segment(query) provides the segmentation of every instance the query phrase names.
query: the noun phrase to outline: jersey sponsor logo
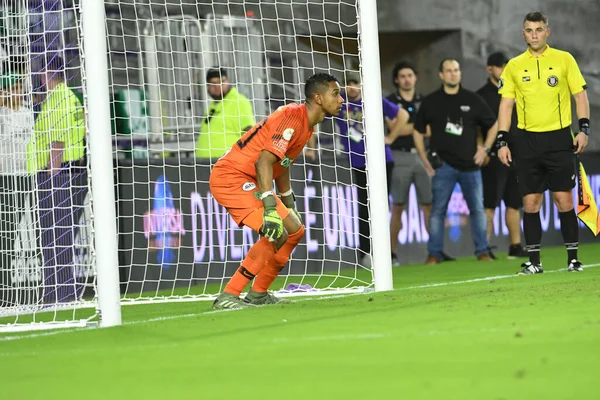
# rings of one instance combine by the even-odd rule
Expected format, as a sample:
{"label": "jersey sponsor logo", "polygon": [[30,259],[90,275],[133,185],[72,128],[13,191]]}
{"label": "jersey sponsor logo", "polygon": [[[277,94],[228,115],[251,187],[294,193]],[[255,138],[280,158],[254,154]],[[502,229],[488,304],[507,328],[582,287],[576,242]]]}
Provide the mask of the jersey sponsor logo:
{"label": "jersey sponsor logo", "polygon": [[501,90],[502,89],[504,85],[503,78],[500,78],[498,82],[498,90]]}
{"label": "jersey sponsor logo", "polygon": [[522,78],[522,82],[529,82],[531,80],[530,76],[523,76]]}
{"label": "jersey sponsor logo", "polygon": [[252,182],[247,182],[243,184],[242,189],[244,191],[250,191],[256,188],[256,184]]}
{"label": "jersey sponsor logo", "polygon": [[274,139],[273,142],[274,146],[279,150],[284,153],[287,151],[288,145],[289,142],[285,140],[281,139],[277,140]]}
{"label": "jersey sponsor logo", "polygon": [[470,109],[471,109],[469,105],[461,105],[460,107],[461,111],[466,112],[470,111]]}
{"label": "jersey sponsor logo", "polygon": [[283,139],[287,141],[291,140],[292,136],[294,133],[294,129],[290,128],[283,130]]}
{"label": "jersey sponsor logo", "polygon": [[555,87],[558,83],[559,82],[558,77],[554,76],[556,75],[550,75],[547,80],[547,84],[551,87]]}

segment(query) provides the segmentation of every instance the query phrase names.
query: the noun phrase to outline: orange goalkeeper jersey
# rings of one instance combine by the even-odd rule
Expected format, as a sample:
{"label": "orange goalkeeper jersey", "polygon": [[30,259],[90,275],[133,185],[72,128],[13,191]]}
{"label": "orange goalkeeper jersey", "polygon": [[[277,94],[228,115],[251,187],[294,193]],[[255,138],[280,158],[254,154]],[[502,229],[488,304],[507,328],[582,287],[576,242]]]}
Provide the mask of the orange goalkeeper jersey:
{"label": "orange goalkeeper jersey", "polygon": [[273,113],[246,132],[215,165],[234,169],[256,179],[256,172],[255,163],[262,151],[266,150],[276,155],[281,161],[273,166],[273,179],[277,178],[282,172],[292,164],[303,149],[314,131],[309,126],[306,105],[293,103],[280,107]]}

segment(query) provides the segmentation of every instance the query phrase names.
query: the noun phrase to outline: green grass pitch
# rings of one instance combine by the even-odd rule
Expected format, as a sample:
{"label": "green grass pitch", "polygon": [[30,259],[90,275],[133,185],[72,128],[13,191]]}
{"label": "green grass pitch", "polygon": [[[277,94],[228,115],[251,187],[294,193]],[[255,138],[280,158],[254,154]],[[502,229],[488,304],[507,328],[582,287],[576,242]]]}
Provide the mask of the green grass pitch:
{"label": "green grass pitch", "polygon": [[513,276],[521,261],[507,261],[504,254],[494,263],[480,263],[471,258],[433,266],[413,265],[394,268],[395,291],[315,300],[302,299],[292,304],[229,312],[211,312],[209,302],[144,305],[123,307],[124,325],[117,328],[6,334],[0,336],[0,399],[349,399],[505,399],[600,399],[597,375],[600,369],[600,245],[591,244],[580,247],[580,259],[591,266],[581,273],[565,273],[566,253],[563,248],[543,249],[542,255],[546,274],[533,276]]}

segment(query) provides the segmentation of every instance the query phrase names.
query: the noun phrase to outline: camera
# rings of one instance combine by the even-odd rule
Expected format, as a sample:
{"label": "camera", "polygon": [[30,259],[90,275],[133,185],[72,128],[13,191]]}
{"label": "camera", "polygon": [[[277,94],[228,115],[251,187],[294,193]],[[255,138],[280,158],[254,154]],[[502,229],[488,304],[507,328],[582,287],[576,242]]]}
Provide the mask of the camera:
{"label": "camera", "polygon": [[429,150],[427,154],[429,163],[430,163],[432,168],[437,169],[441,167],[443,163],[443,162],[441,158],[438,153],[434,150]]}

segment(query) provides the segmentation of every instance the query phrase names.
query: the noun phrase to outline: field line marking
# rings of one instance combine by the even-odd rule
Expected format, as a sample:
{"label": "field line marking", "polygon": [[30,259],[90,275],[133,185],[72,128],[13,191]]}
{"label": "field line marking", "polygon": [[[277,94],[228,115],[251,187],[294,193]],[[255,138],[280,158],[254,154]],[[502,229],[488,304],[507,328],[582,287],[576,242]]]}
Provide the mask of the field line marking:
{"label": "field line marking", "polygon": [[[459,281],[453,281],[413,286],[395,289],[392,291],[399,291],[415,289],[421,289],[477,282],[518,277],[520,275],[514,274],[509,275],[502,275],[485,277]],[[159,317],[142,320],[128,321],[123,323],[123,325],[133,325],[187,318],[220,313],[238,311],[240,310],[210,310],[202,312]],[[0,337],[0,342],[40,337],[52,336],[65,333],[69,333],[86,329],[97,329],[95,328],[79,328],[75,329],[70,329],[60,330],[42,333],[35,333],[27,335],[17,335]],[[309,297],[296,300],[298,301],[310,301],[355,296],[364,293],[353,293],[349,294],[331,295]],[[584,265],[586,269],[600,266],[600,263]],[[566,269],[544,271],[544,273],[566,272]]]}
{"label": "field line marking", "polygon": [[[421,289],[435,287],[454,285],[467,283],[471,283],[485,281],[500,279],[513,278],[521,276],[516,274],[506,275],[491,276],[466,280],[444,282],[428,284],[412,286],[407,287],[403,288],[394,289],[394,291],[398,291],[414,289]],[[559,269],[553,270],[544,271],[544,274],[550,273],[563,272],[567,272],[566,269]],[[584,265],[586,269],[600,266],[600,262],[595,264],[590,264]],[[572,273],[578,273],[577,271]]]}
{"label": "field line marking", "polygon": [[[187,318],[220,313],[240,311],[240,309],[235,310],[210,310],[202,312],[158,317],[141,320],[127,321],[121,325],[134,325],[171,320]],[[9,341],[41,337],[45,337],[91,329],[98,329],[96,328],[77,328],[75,329],[68,329],[37,333],[0,337],[0,343]],[[294,301],[309,301],[347,297],[357,295],[362,293],[349,293],[351,294],[328,295],[303,298],[299,298]]]}

